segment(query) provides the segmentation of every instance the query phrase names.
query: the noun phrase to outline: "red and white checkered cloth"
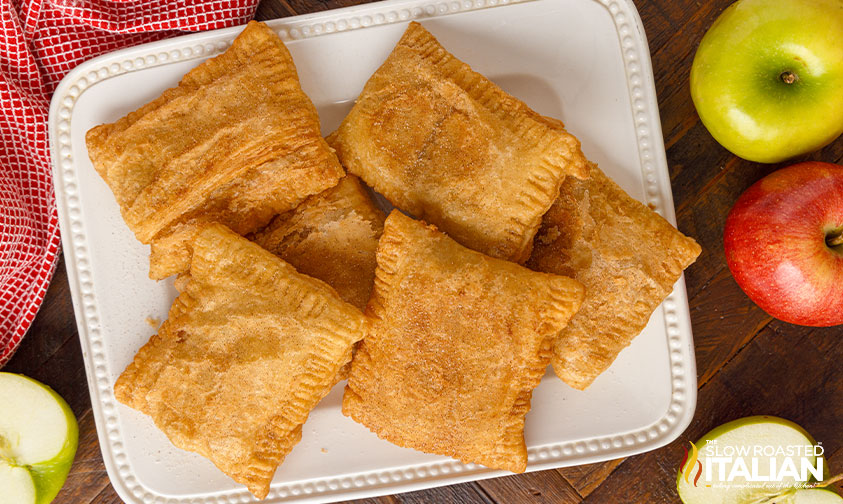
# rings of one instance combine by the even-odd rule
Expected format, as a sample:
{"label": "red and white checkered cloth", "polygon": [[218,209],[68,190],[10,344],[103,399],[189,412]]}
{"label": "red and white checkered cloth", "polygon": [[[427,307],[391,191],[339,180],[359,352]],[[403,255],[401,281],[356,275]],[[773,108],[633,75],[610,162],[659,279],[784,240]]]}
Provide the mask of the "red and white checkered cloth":
{"label": "red and white checkered cloth", "polygon": [[244,24],[254,15],[258,0],[0,0],[0,28],[3,42],[0,48],[0,368],[9,360],[35,317],[54,271],[60,242],[56,207],[52,183],[47,128],[47,119],[50,97],[57,84],[68,71],[80,63],[95,56],[121,48],[176,35],[184,31],[198,31]]}

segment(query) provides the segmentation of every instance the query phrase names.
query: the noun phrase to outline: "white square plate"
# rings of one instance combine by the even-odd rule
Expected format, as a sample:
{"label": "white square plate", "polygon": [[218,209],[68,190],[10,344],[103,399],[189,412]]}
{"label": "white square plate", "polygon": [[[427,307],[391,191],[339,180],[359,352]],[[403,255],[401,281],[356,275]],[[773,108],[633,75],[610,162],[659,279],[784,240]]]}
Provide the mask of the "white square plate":
{"label": "white square plate", "polygon": [[[325,134],[335,129],[368,78],[385,59],[411,19],[419,20],[454,54],[542,114],[561,118],[582,143],[584,152],[635,197],[648,203],[669,220],[675,220],[648,49],[640,20],[631,0],[394,0],[268,22],[287,43],[297,65],[303,88],[319,109]],[[175,294],[171,281],[157,283],[147,279],[148,247],[137,242],[122,220],[114,198],[89,161],[83,136],[94,125],[113,121],[158,96],[198,63],[226,49],[240,28],[184,36],[112,53],[80,65],[61,82],[51,103],[49,127],[64,252],[100,443],[113,487],[129,503],[221,503],[250,501],[250,495],[201,456],[174,448],[149,418],[114,401],[112,384],[155,329],[146,322],[147,317],[164,319]],[[696,401],[696,376],[685,284],[680,280],[672,294],[654,314],[644,332],[586,392],[575,391],[549,372],[535,392],[526,427],[530,471],[613,459],[653,449],[674,440],[690,422]],[[392,445],[340,414],[341,384],[315,408],[303,430],[303,438],[276,473],[267,502],[330,501],[408,491],[505,474]]]}

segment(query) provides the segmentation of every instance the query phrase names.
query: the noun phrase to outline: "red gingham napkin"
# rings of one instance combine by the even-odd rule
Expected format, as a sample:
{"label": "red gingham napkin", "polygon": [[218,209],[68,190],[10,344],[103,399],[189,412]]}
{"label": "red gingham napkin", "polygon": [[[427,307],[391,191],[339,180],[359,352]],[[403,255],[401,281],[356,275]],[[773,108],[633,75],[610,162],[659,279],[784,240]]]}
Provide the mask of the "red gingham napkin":
{"label": "red gingham napkin", "polygon": [[57,84],[68,71],[83,61],[113,50],[176,35],[181,31],[199,31],[243,24],[254,16],[257,0],[0,0],[0,27],[3,42],[0,48],[0,368],[9,360],[32,322],[43,299],[55,266],[60,242],[56,206],[53,192],[47,131],[47,116],[50,98]]}

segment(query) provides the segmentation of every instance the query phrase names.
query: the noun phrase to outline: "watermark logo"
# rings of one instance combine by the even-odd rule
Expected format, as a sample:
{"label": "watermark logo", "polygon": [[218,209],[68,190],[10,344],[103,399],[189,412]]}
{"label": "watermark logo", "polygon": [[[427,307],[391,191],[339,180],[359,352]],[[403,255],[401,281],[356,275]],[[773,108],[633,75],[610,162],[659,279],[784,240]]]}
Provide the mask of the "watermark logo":
{"label": "watermark logo", "polygon": [[693,442],[689,442],[691,446],[690,458],[688,449],[686,446],[684,457],[680,465],[680,472],[686,483],[690,484],[691,483],[690,479],[692,470],[696,467],[697,471],[696,475],[693,479],[693,485],[696,487],[702,474],[702,465],[698,458],[699,450]]}
{"label": "watermark logo", "polygon": [[823,448],[821,444],[809,445],[776,446],[766,445],[718,445],[717,440],[710,440],[700,449],[691,441],[689,450],[686,446],[684,456],[680,466],[680,474],[687,484],[721,487],[739,486],[744,487],[812,486],[808,481],[822,481],[824,472]]}

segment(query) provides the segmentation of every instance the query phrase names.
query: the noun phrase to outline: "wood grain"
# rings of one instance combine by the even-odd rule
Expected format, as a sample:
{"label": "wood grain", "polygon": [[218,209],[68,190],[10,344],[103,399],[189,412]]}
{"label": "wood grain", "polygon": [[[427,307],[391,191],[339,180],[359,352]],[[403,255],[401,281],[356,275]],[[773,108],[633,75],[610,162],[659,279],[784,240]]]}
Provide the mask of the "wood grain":
{"label": "wood grain", "polygon": [[591,494],[623,461],[623,459],[617,459],[599,463],[561,468],[557,470],[578,493],[580,496],[585,497]]}
{"label": "wood grain", "polygon": [[478,485],[492,501],[502,503],[515,502],[537,504],[577,504],[582,501],[582,497],[572,485],[557,471],[543,471],[520,475],[516,475],[479,481]]}
{"label": "wood grain", "polygon": [[[655,504],[679,502],[673,484],[684,444],[721,423],[747,415],[765,414],[780,415],[801,424],[825,445],[832,471],[843,472],[843,388],[841,328],[815,329],[796,327],[772,319],[747,299],[731,277],[722,250],[722,228],[730,207],[745,188],[782,165],[762,165],[740,160],[718,145],[700,122],[689,95],[688,74],[698,42],[716,17],[730,4],[731,0],[635,0],[649,40],[679,230],[697,238],[704,250],[698,262],[686,272],[697,359],[700,393],[694,421],[679,439],[662,449],[627,459],[507,477],[373,499],[349,501],[358,504],[484,503],[540,503]],[[80,422],[80,446],[68,480],[55,503],[110,504],[121,502],[108,481],[98,444],[64,265],[61,261],[44,303],[22,347],[4,370],[23,373],[49,384],[66,398]],[[265,0],[258,6],[257,19],[268,19],[364,3],[359,0]],[[843,160],[843,138],[804,158],[836,162]]]}

